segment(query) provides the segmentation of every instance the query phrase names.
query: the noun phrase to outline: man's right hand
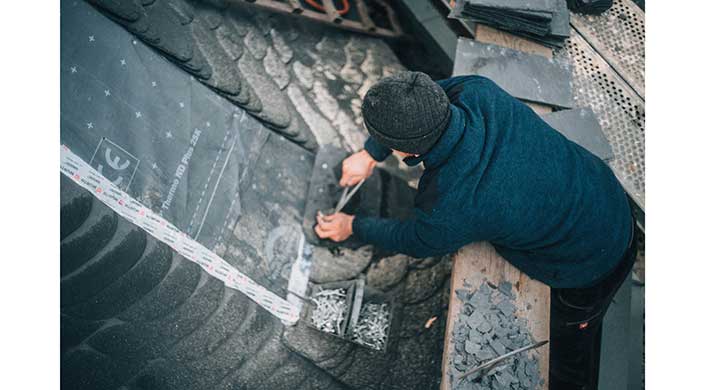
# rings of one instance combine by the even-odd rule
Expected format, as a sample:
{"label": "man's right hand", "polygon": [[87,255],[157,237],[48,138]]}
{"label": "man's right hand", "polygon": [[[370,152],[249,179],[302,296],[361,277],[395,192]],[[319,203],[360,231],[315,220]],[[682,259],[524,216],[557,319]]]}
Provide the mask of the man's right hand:
{"label": "man's right hand", "polygon": [[352,186],[367,178],[371,175],[376,164],[376,162],[365,149],[362,150],[351,155],[344,160],[342,166],[342,176],[339,183],[342,187],[347,187]]}

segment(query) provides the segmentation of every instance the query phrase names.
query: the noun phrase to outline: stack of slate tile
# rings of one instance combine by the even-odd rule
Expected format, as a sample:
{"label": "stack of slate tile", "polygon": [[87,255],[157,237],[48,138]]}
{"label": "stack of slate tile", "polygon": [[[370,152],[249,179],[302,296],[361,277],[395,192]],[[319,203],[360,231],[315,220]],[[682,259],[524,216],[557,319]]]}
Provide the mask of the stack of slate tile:
{"label": "stack of slate tile", "polygon": [[526,0],[521,2],[514,0],[458,0],[453,11],[449,16],[455,18],[462,18],[512,32],[513,34],[529,38],[551,47],[562,47],[566,38],[569,37],[570,32],[568,7],[565,0]]}

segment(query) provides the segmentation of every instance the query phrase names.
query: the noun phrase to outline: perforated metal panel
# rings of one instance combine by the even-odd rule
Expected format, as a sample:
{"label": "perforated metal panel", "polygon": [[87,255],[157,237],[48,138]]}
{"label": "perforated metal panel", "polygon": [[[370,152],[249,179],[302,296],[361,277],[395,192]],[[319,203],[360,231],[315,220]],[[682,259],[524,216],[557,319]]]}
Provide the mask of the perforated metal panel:
{"label": "perforated metal panel", "polygon": [[645,181],[644,146],[644,132],[645,120],[644,101],[587,42],[574,28],[566,46],[558,55],[570,57],[573,67],[573,90],[576,107],[589,107],[595,112],[615,154],[615,159],[610,161],[610,165],[625,188],[640,208],[644,208],[645,197],[644,188]]}
{"label": "perforated metal panel", "polygon": [[644,88],[645,51],[644,47],[645,37],[644,12],[630,0],[615,0],[613,7],[603,14],[598,16],[574,14],[571,15],[571,23],[578,32],[615,70],[621,77],[625,79],[641,98],[645,99]]}

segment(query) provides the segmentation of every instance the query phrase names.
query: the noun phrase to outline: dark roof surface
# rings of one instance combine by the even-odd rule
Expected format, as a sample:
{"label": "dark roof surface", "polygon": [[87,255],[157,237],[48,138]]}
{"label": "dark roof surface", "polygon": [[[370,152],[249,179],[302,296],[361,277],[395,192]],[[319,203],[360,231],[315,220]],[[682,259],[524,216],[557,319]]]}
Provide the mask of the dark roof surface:
{"label": "dark roof surface", "polygon": [[[333,202],[337,193],[323,164],[334,167],[344,153],[360,148],[364,139],[359,109],[362,95],[378,78],[402,68],[387,45],[376,39],[302,23],[296,19],[213,2],[173,0],[91,1],[103,15],[83,2],[64,0],[62,4],[61,94],[61,141],[119,186],[260,283],[282,295],[292,260],[290,238],[275,241],[273,255],[265,248],[275,229],[297,229],[304,221],[308,202]],[[366,273],[368,282],[398,298],[401,325],[383,355],[315,333],[301,324],[286,329],[275,317],[159,242],[62,176],[61,185],[61,369],[64,388],[135,389],[327,389],[343,388],[428,389],[438,385],[450,266],[448,259],[418,259],[374,253],[368,248],[315,248],[313,281],[348,279]],[[404,181],[380,171],[351,203],[352,211],[391,216],[403,215],[414,194]],[[429,330],[423,326],[433,316],[440,317]]]}
{"label": "dark roof surface", "polygon": [[[152,0],[89,0],[107,15],[148,44],[159,50],[174,62],[202,82],[288,138],[313,150],[317,143],[335,142],[331,133],[320,139],[325,130],[315,128],[315,117],[305,117],[306,107],[300,107],[302,91],[310,90],[308,94],[321,109],[343,138],[343,144],[354,149],[359,147],[360,138],[351,133],[353,128],[358,126],[360,100],[367,88],[381,76],[402,69],[395,56],[387,46],[377,39],[335,30],[284,15],[272,14],[252,9],[242,3],[221,1]],[[331,100],[337,100],[337,108]]]}

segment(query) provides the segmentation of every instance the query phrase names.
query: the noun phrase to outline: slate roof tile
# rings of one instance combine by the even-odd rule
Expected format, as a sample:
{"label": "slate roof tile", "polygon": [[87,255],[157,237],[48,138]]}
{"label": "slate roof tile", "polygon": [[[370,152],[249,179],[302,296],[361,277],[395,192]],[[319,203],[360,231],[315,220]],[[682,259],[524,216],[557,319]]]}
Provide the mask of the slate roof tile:
{"label": "slate roof tile", "polygon": [[216,36],[208,28],[204,19],[200,17],[193,22],[193,36],[197,45],[204,55],[205,59],[213,71],[212,77],[204,81],[204,83],[227,94],[236,96],[240,94],[242,86],[242,79],[240,73],[235,66],[236,62],[222,46]]}
{"label": "slate roof tile", "polygon": [[215,7],[204,5],[199,4],[195,7],[200,17],[204,18],[207,27],[211,30],[215,30],[219,28],[224,22],[225,18],[223,14],[223,10]]}
{"label": "slate roof tile", "polygon": [[114,367],[109,357],[88,349],[79,349],[68,352],[65,358],[66,365],[61,372],[61,388],[90,388],[101,389],[112,388],[116,386],[116,382],[112,374]]}
{"label": "slate roof tile", "polygon": [[399,254],[394,256],[384,258],[372,264],[367,273],[367,284],[372,287],[382,290],[388,290],[392,288],[400,282],[406,274],[406,270],[409,262],[407,256]]}
{"label": "slate roof tile", "polygon": [[168,5],[174,12],[174,13],[178,18],[182,25],[186,25],[192,22],[194,18],[194,9],[191,4],[184,0],[166,0]]}
{"label": "slate roof tile", "polygon": [[449,258],[445,257],[434,265],[427,269],[419,270],[414,270],[408,273],[406,279],[404,295],[401,301],[407,304],[411,304],[422,301],[433,295],[438,289],[442,287],[450,274],[451,262]]}
{"label": "slate roof tile", "polygon": [[158,31],[159,41],[156,45],[157,47],[178,60],[183,62],[187,62],[193,58],[193,40],[187,30],[181,27],[182,25],[178,15],[164,0],[160,0],[144,8],[150,23]]}
{"label": "slate roof tile", "polygon": [[88,0],[92,3],[109,12],[115,16],[119,17],[127,21],[132,22],[136,21],[141,15],[141,4],[139,4],[138,0]]}
{"label": "slate roof tile", "polygon": [[245,44],[256,60],[260,60],[264,58],[268,45],[267,41],[258,29],[254,26],[250,24],[247,35],[244,38]]}
{"label": "slate roof tile", "polygon": [[280,89],[284,89],[289,84],[290,78],[288,70],[284,62],[280,58],[274,48],[270,46],[267,49],[266,54],[263,60],[264,69],[271,77]]}
{"label": "slate roof tile", "polygon": [[249,9],[244,8],[240,7],[232,7],[224,11],[225,15],[224,22],[229,23],[236,33],[243,38],[246,36],[250,28],[252,28],[252,24],[247,20],[253,16]]}
{"label": "slate roof tile", "polygon": [[304,88],[308,90],[312,89],[314,80],[313,73],[312,69],[298,61],[294,61],[292,68],[297,79],[300,85]]}
{"label": "slate roof tile", "polygon": [[291,101],[287,97],[287,111],[289,112],[291,120],[289,126],[286,128],[281,130],[280,133],[284,135],[297,144],[302,145],[305,149],[314,151],[318,150],[318,143],[315,136],[306,123],[304,119]]}
{"label": "slate roof tile", "polygon": [[317,52],[321,57],[326,59],[327,63],[332,64],[334,67],[336,72],[340,70],[345,63],[345,52],[340,50],[347,43],[348,35],[337,31],[327,31],[320,41],[316,43],[315,48]]}
{"label": "slate roof tile", "polygon": [[226,50],[233,60],[239,59],[242,54],[244,49],[243,46],[244,44],[241,38],[234,30],[232,23],[228,20],[227,20],[215,30],[215,35],[223,49]]}
{"label": "slate roof tile", "polygon": [[290,62],[294,55],[293,51],[286,41],[283,35],[274,27],[269,32],[274,47],[283,62],[288,64]]}
{"label": "slate roof tile", "polygon": [[128,271],[140,259],[146,244],[146,233],[130,224],[124,221],[119,221],[118,226],[109,243],[89,261],[66,276],[62,277],[61,284],[61,302],[62,306],[75,304],[87,299],[98,293],[116,277]]}
{"label": "slate roof tile", "polygon": [[155,320],[167,314],[184,303],[188,299],[198,286],[200,275],[200,267],[177,256],[171,269],[164,277],[156,288],[148,293],[137,303],[120,314],[118,318],[125,321],[148,321]]}
{"label": "slate roof tile", "polygon": [[315,138],[322,145],[331,145],[337,147],[341,147],[340,137],[333,127],[330,122],[325,119],[310,103],[299,85],[291,83],[286,89],[287,94],[295,109],[305,122],[313,134]]}
{"label": "slate roof tile", "polygon": [[[289,112],[280,108],[286,107],[285,98],[277,86],[264,71],[261,63],[247,49],[240,58],[238,62],[238,67],[241,72],[246,75],[251,90],[261,103],[261,111],[251,113],[255,116],[265,122],[277,128],[283,128],[287,127],[290,121]],[[252,96],[249,102],[252,103]]]}
{"label": "slate roof tile", "polygon": [[64,237],[60,247],[60,255],[61,265],[60,269],[62,277],[74,271],[87,262],[108,244],[116,232],[118,224],[118,217],[113,211],[99,201],[94,204],[93,199],[90,199],[91,208],[89,214],[83,217],[83,222],[76,230],[66,237]]}
{"label": "slate roof tile", "polygon": [[89,302],[85,302],[63,309],[65,313],[85,318],[96,319],[108,319],[114,317],[147,294],[160,283],[170,268],[172,260],[171,249],[164,244],[156,242],[156,240],[148,239],[147,248],[142,257],[136,265],[95,296]]}
{"label": "slate roof tile", "polygon": [[146,11],[143,7],[139,7],[138,11],[140,15],[136,20],[132,21],[128,21],[117,19],[118,22],[125,25],[128,30],[134,33],[147,42],[151,44],[155,44],[159,42],[159,38],[155,28],[150,28],[151,26],[150,22],[148,19]]}

